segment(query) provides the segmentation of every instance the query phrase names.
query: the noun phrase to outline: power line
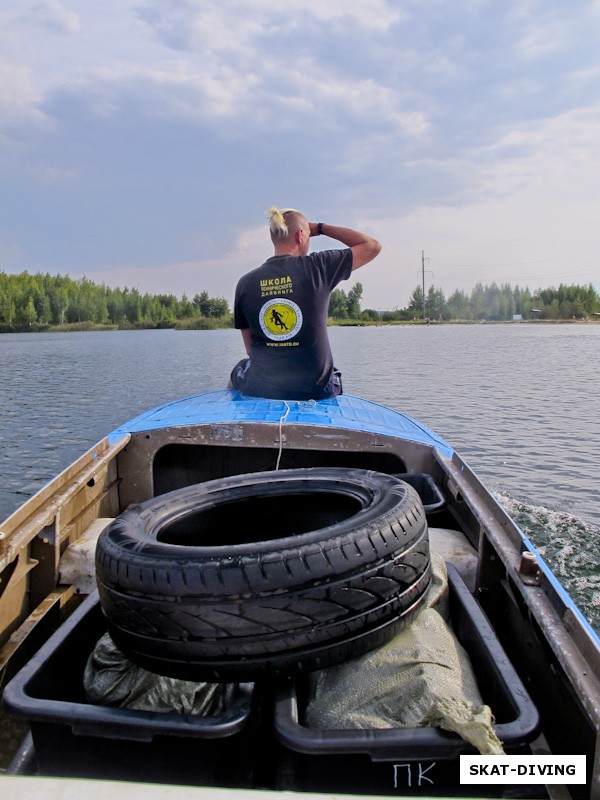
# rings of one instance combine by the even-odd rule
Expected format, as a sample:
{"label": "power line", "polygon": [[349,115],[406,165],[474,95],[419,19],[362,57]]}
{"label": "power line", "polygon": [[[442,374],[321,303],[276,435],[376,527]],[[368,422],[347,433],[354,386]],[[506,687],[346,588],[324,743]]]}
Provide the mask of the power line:
{"label": "power line", "polygon": [[596,258],[600,257],[600,254],[596,253],[592,253],[590,254],[584,254],[577,256],[558,257],[545,259],[524,261],[489,263],[457,264],[452,264],[452,268],[462,268],[501,267],[520,266],[532,264],[539,264],[560,261],[566,261],[570,262],[584,258]]}
{"label": "power line", "polygon": [[[581,270],[571,270],[567,272],[564,272],[549,274],[522,276],[518,276],[517,280],[521,281],[530,280],[535,280],[551,278],[565,278],[571,275],[582,274],[582,273],[590,275],[591,274],[590,270],[583,269]],[[505,275],[501,279],[493,278],[457,278],[459,277],[448,278],[448,280],[453,280],[461,282],[481,283],[498,282],[506,282],[511,279]]]}

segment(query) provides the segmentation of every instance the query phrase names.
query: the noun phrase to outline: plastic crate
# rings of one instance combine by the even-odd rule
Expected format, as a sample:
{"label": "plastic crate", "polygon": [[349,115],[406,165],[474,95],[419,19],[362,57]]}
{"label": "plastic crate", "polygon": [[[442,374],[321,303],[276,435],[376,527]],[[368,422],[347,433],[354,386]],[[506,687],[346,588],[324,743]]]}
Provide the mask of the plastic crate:
{"label": "plastic crate", "polygon": [[248,787],[252,784],[248,724],[252,702],[253,684],[241,684],[236,701],[221,715],[207,717],[101,706],[89,703],[84,696],[83,673],[87,660],[99,638],[107,630],[96,591],[88,597],[5,688],[4,705],[8,711],[29,721],[32,732],[38,774],[159,782],[206,783],[216,786]]}
{"label": "plastic crate", "polygon": [[[300,676],[279,684],[275,712],[275,735],[282,746],[276,789],[295,788],[308,791],[366,792],[392,794],[401,790],[409,794],[414,790],[436,793],[435,788],[447,793],[458,780],[458,756],[463,753],[477,753],[472,746],[456,734],[432,727],[360,730],[324,730],[307,728],[302,722],[305,699],[305,679]],[[526,752],[526,743],[535,738],[539,729],[539,715],[523,684],[508,659],[487,619],[455,569],[448,564],[452,626],[457,637],[469,655],[484,701],[492,708],[496,721],[494,729],[507,752]],[[474,787],[479,793],[482,787]]]}
{"label": "plastic crate", "polygon": [[432,477],[426,473],[394,473],[394,477],[400,479],[413,486],[419,495],[426,513],[431,514],[442,510],[446,503],[444,496]]}

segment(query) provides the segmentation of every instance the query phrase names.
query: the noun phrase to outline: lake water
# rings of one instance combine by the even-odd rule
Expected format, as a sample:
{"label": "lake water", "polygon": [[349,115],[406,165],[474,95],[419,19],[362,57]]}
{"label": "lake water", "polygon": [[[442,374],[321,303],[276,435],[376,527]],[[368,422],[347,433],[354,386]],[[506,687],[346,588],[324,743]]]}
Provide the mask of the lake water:
{"label": "lake water", "polygon": [[[454,446],[523,527],[592,623],[600,629],[600,493],[598,483],[600,452],[600,325],[582,324],[434,325],[329,329],[337,367],[342,370],[345,392],[369,399],[420,419]],[[52,334],[9,334],[0,336],[0,520],[13,511],[21,502],[105,434],[148,408],[179,397],[225,387],[231,366],[244,355],[239,332],[232,330],[175,332],[175,330]]]}

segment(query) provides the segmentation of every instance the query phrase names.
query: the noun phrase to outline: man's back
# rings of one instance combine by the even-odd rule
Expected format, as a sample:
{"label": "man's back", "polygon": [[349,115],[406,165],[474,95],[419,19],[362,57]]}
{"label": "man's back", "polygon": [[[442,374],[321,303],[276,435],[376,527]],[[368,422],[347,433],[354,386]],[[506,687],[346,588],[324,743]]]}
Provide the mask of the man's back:
{"label": "man's back", "polygon": [[352,268],[351,250],[320,251],[306,256],[273,256],[260,267],[242,277],[236,291],[235,328],[249,329],[251,337],[251,364],[248,369],[244,391],[246,394],[284,399],[319,399],[323,397],[333,369],[333,359],[327,334],[327,316],[331,291],[340,281],[348,278]]}
{"label": "man's back", "polygon": [[[328,225],[325,232],[323,223],[310,222],[298,211],[272,208],[270,212],[270,228],[275,254],[260,267],[244,275],[237,284],[234,310],[235,326],[241,330],[248,357],[237,364],[231,374],[231,385],[244,394],[280,399],[315,400],[336,396],[342,393],[341,375],[334,367],[327,332],[328,309],[331,292],[340,281],[348,278],[353,270],[372,260],[380,251],[380,244],[370,237],[348,228]],[[309,254],[309,239],[323,232],[346,245],[345,249],[327,250]]]}

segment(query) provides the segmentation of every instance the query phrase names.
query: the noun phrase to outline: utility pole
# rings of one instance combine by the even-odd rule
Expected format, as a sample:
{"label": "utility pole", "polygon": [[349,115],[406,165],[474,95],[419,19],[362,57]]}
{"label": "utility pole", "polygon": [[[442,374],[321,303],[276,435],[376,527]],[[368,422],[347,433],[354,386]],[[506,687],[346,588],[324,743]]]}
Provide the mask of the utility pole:
{"label": "utility pole", "polygon": [[424,265],[425,261],[424,252],[422,249],[422,289],[423,311],[423,321],[427,320],[426,319],[426,308],[425,287],[425,270]]}

